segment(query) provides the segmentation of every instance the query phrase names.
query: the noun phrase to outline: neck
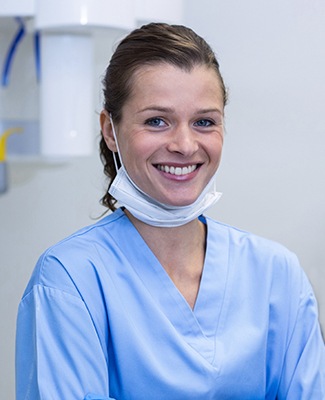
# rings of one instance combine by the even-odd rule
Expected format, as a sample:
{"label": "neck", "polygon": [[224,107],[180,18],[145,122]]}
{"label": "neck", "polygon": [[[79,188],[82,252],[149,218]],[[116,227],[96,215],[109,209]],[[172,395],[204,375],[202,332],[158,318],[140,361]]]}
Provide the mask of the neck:
{"label": "neck", "polygon": [[204,263],[206,242],[206,226],[198,218],[184,225],[170,228],[150,226],[137,219],[125,209],[125,212],[151,250],[155,255],[164,269],[192,308],[194,307],[199,288]]}
{"label": "neck", "polygon": [[[169,248],[175,248],[179,251],[186,247],[189,247],[194,250],[196,249],[191,246],[195,243],[200,243],[205,245],[206,232],[205,225],[197,218],[183,225],[175,227],[158,227],[149,225],[137,219],[126,209],[125,213],[141,235],[148,244],[152,243],[153,246],[156,241],[158,241],[157,246],[160,247],[167,243]],[[179,244],[183,244],[180,249]]]}

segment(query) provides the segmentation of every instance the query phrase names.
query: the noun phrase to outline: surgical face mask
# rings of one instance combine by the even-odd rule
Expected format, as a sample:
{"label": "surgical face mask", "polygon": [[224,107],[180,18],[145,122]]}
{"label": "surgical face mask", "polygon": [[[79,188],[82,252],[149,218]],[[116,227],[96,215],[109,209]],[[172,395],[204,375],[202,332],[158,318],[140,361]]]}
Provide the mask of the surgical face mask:
{"label": "surgical face mask", "polygon": [[110,115],[110,119],[119,157],[122,166],[118,169],[115,153],[113,152],[114,161],[117,174],[108,192],[136,218],[143,222],[152,226],[163,227],[175,227],[183,225],[197,218],[205,211],[219,200],[222,194],[215,190],[215,173],[201,194],[194,203],[186,206],[176,206],[164,204],[156,200],[141,190],[133,181],[128,174],[123,163],[118,143],[114,125]]}

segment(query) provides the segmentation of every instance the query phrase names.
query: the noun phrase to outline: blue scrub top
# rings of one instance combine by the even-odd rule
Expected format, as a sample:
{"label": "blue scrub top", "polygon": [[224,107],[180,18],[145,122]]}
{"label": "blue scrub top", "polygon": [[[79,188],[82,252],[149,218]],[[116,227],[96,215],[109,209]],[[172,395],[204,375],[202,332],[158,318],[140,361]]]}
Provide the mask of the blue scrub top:
{"label": "blue scrub top", "polygon": [[21,301],[18,313],[16,347],[16,399],[95,400],[119,399],[142,400],[213,400],[252,400],[256,399],[317,400],[325,399],[325,351],[318,321],[317,306],[313,291],[294,254],[280,245],[226,225],[201,217],[207,225],[207,248],[200,288],[193,311],[123,211],[120,209],[99,222],[78,232],[46,251],[40,258]]}

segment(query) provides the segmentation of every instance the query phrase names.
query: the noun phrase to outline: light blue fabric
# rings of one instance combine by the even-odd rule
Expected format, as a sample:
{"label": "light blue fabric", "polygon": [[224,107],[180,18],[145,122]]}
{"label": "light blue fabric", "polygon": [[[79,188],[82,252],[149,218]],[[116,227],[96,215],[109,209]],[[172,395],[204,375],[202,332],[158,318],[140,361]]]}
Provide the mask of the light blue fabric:
{"label": "light blue fabric", "polygon": [[325,398],[325,363],[324,346],[317,318],[317,306],[312,289],[295,256],[280,245],[206,218],[208,230],[206,258],[200,289],[194,310],[192,310],[123,212],[119,210],[94,225],[80,231],[49,249],[39,260],[19,306],[17,329],[16,369],[17,373],[17,400],[84,400],[122,399],[139,400],[228,400],[282,399],[289,400],[321,400]]}

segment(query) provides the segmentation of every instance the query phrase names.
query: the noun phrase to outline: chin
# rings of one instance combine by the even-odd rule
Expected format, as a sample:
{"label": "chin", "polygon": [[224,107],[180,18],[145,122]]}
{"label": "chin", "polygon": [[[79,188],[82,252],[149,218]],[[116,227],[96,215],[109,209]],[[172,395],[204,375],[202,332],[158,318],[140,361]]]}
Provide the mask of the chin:
{"label": "chin", "polygon": [[190,199],[184,199],[184,200],[177,198],[176,200],[175,198],[171,200],[169,199],[162,200],[161,203],[165,204],[169,206],[178,206],[176,207],[188,206],[192,204],[196,201],[197,197],[196,198]]}
{"label": "chin", "polygon": [[187,194],[187,195],[178,193],[174,193],[174,196],[171,192],[166,195],[154,196],[153,194],[149,195],[157,201],[168,206],[178,206],[176,207],[188,206],[194,203],[198,198],[200,194],[200,192],[197,196],[192,193],[191,194],[191,195]]}

